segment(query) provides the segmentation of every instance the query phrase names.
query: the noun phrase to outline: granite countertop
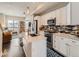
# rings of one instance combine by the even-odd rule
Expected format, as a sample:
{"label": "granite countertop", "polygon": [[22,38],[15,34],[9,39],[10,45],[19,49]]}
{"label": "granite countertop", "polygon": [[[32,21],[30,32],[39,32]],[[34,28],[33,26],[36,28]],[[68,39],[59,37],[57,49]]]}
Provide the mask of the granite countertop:
{"label": "granite countertop", "polygon": [[33,37],[29,35],[26,34],[25,37],[26,41],[31,42],[42,40],[46,40],[46,36],[45,38],[44,34],[40,34],[37,36],[33,36]]}
{"label": "granite countertop", "polygon": [[53,33],[57,36],[61,36],[67,38],[74,39],[75,40],[79,40],[79,37],[78,37],[74,35],[63,33]]}
{"label": "granite countertop", "polygon": [[30,42],[42,40],[45,40],[47,38],[41,35],[38,36],[34,36],[36,37],[29,36],[28,39]]}

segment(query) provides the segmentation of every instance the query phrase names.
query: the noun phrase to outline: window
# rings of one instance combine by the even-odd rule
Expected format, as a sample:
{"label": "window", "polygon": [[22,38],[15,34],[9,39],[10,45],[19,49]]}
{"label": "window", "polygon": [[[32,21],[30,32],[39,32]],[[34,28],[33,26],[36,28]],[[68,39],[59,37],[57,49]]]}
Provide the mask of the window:
{"label": "window", "polygon": [[11,27],[9,28],[13,27],[13,20],[8,20],[8,28]]}
{"label": "window", "polygon": [[18,20],[14,20],[13,25],[13,27],[18,28],[19,23]]}
{"label": "window", "polygon": [[8,29],[10,30],[14,30],[14,29],[19,27],[19,21],[17,20],[8,20]]}

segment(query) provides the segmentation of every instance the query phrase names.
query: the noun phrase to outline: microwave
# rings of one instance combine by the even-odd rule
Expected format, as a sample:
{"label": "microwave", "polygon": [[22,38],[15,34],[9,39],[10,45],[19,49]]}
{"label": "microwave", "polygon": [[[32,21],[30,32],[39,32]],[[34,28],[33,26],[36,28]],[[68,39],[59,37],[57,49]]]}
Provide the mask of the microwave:
{"label": "microwave", "polygon": [[52,19],[49,19],[47,22],[47,23],[49,26],[54,25],[56,25],[56,18]]}

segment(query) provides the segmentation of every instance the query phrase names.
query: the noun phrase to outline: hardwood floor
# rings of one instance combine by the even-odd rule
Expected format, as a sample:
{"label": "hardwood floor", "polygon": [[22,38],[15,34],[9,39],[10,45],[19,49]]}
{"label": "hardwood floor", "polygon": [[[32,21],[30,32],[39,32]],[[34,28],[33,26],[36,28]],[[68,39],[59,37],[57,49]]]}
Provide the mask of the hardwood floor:
{"label": "hardwood floor", "polygon": [[20,43],[21,39],[17,38],[13,38],[10,43],[4,45],[3,48],[3,57],[25,57],[25,54],[22,47],[21,48]]}

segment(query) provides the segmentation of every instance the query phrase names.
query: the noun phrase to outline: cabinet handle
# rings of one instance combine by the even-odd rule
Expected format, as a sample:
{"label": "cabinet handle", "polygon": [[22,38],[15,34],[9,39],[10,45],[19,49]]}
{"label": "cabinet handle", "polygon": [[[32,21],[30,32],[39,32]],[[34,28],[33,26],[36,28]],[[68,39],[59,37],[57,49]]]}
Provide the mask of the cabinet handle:
{"label": "cabinet handle", "polygon": [[75,43],[77,42],[73,41],[71,42]]}
{"label": "cabinet handle", "polygon": [[67,46],[71,46],[67,43],[66,44]]}
{"label": "cabinet handle", "polygon": [[63,40],[63,38],[60,39]]}

